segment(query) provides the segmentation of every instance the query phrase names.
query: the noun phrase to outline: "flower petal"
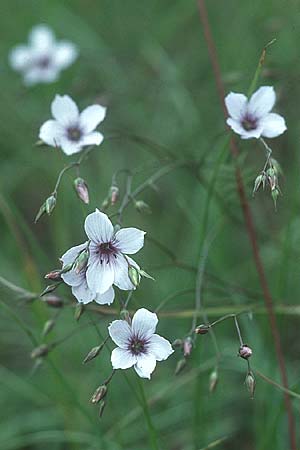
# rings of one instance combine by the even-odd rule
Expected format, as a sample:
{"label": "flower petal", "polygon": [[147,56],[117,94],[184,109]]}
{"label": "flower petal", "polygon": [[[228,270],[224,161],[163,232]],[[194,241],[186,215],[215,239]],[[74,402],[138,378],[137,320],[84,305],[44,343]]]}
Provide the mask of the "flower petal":
{"label": "flower petal", "polygon": [[24,82],[27,86],[31,86],[38,83],[51,83],[57,80],[59,75],[59,71],[57,69],[54,65],[48,65],[50,66],[46,68],[42,68],[35,66],[37,65],[33,65],[25,72],[24,77]]}
{"label": "flower petal", "polygon": [[157,314],[151,312],[144,308],[140,308],[142,309],[137,310],[133,317],[132,322],[132,330],[133,334],[146,339],[150,338],[155,332],[156,326],[158,322]]}
{"label": "flower petal", "polygon": [[276,95],[273,87],[269,86],[263,86],[258,89],[251,97],[248,104],[248,112],[257,118],[261,118],[271,111],[275,103]]}
{"label": "flower petal", "polygon": [[12,68],[19,71],[25,69],[31,61],[31,52],[29,48],[27,46],[23,45],[18,45],[11,50],[9,54],[9,62]]}
{"label": "flower petal", "polygon": [[113,234],[113,226],[107,215],[96,209],[95,212],[88,215],[85,221],[84,227],[87,235],[90,240],[97,243],[106,243],[111,241]]}
{"label": "flower petal", "polygon": [[83,110],[80,115],[80,123],[82,127],[85,131],[85,133],[89,133],[95,129],[98,125],[98,124],[104,120],[106,113],[106,108],[100,105],[91,105]]}
{"label": "flower petal", "polygon": [[29,42],[31,43],[33,47],[38,48],[45,51],[51,48],[55,41],[55,39],[54,35],[52,31],[48,26],[44,24],[40,24],[32,28],[32,29],[29,35]]}
{"label": "flower petal", "polygon": [[82,150],[82,147],[80,143],[72,141],[71,141],[64,136],[60,138],[60,141],[58,145],[67,156],[68,154],[68,156],[73,154],[78,153]]}
{"label": "flower petal", "polygon": [[114,271],[113,267],[105,262],[101,263],[100,258],[92,258],[90,257],[86,274],[87,282],[90,289],[98,294],[103,294],[112,286],[114,279]]}
{"label": "flower petal", "polygon": [[137,362],[134,367],[135,370],[140,377],[150,379],[151,375],[154,370],[156,366],[156,360],[154,355],[150,354],[143,354],[137,356]]}
{"label": "flower petal", "polygon": [[114,370],[115,369],[126,369],[131,367],[135,364],[137,359],[135,355],[133,355],[128,351],[120,348],[116,348],[112,351],[111,358],[111,362]]}
{"label": "flower petal", "polygon": [[76,46],[70,42],[66,41],[61,41],[55,45],[54,53],[53,57],[54,61],[54,65],[55,64],[61,68],[65,68],[72,64],[74,62],[78,55],[78,51]]}
{"label": "flower petal", "polygon": [[79,112],[76,103],[67,95],[59,96],[61,95],[56,95],[51,105],[51,111],[54,118],[60,123],[65,126],[73,125],[78,122]]}
{"label": "flower petal", "polygon": [[120,348],[127,349],[132,334],[130,325],[129,325],[127,321],[123,320],[115,320],[109,325],[108,330],[111,338]]}
{"label": "flower petal", "polygon": [[105,293],[101,294],[97,294],[95,300],[97,303],[102,305],[105,304],[109,305],[114,301],[115,293],[113,287],[110,287]]}
{"label": "flower petal", "polygon": [[123,228],[117,232],[115,236],[118,243],[118,247],[122,253],[129,254],[134,254],[142,248],[144,244],[144,238],[145,232],[135,228]]}
{"label": "flower petal", "polygon": [[63,128],[57,121],[53,120],[48,120],[41,126],[39,134],[39,139],[40,139],[45,143],[51,146],[58,146],[60,145],[60,141],[64,131]]}
{"label": "flower petal", "polygon": [[100,145],[102,142],[104,138],[104,136],[99,132],[92,132],[84,136],[83,134],[83,136],[80,141],[80,143],[82,146],[91,145]]}
{"label": "flower petal", "polygon": [[156,360],[161,361],[167,359],[174,351],[169,341],[166,339],[154,333],[150,339],[149,348],[149,353],[151,353],[155,356]]}
{"label": "flower petal", "polygon": [[229,118],[228,118],[226,122],[234,132],[240,135],[242,139],[258,138],[261,136],[263,128],[259,123],[258,127],[254,130],[250,130],[250,131],[245,130],[239,122],[233,119]]}
{"label": "flower petal", "polygon": [[72,287],[72,292],[78,301],[79,302],[85,304],[89,303],[95,299],[95,294],[89,289],[84,275],[84,278],[80,285]]}
{"label": "flower petal", "polygon": [[[84,280],[85,282],[85,274],[81,272],[81,273],[77,274],[74,269],[62,274],[62,278],[65,283],[71,286],[78,286],[83,283]],[[84,243],[77,246],[73,247],[66,252],[64,254],[61,258],[61,260],[63,263],[63,267],[64,267],[69,264],[72,264],[81,251],[85,249],[88,243]]]}
{"label": "flower petal", "polygon": [[247,103],[247,98],[245,95],[231,92],[226,96],[225,101],[226,107],[229,115],[234,119],[238,121],[243,115],[246,109]]}
{"label": "flower petal", "polygon": [[262,135],[265,137],[270,138],[276,137],[282,134],[287,128],[284,118],[278,114],[274,113],[269,113],[261,120],[261,124],[263,127]]}
{"label": "flower petal", "polygon": [[114,283],[119,289],[124,290],[132,290],[136,289],[135,287],[130,280],[128,272],[129,267],[128,263],[129,264],[138,269],[139,269],[139,267],[131,258],[127,257],[125,259],[124,255],[117,255],[117,256],[113,262],[114,266],[115,277],[114,278]]}

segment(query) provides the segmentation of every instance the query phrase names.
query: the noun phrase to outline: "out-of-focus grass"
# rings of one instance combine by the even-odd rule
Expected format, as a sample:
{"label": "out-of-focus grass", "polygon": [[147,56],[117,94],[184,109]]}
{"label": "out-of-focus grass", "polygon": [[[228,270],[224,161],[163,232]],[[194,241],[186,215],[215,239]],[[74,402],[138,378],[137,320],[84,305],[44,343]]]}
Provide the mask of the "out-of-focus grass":
{"label": "out-of-focus grass", "polygon": [[[0,56],[0,146],[1,150],[0,185],[1,275],[21,286],[36,291],[43,288],[42,275],[57,265],[57,258],[70,246],[84,239],[82,223],[86,214],[101,204],[109,187],[112,174],[121,168],[140,168],[141,172],[134,180],[135,187],[161,165],[147,140],[167,147],[179,158],[192,159],[204,157],[204,165],[200,170],[201,182],[197,181],[191,170],[178,169],[165,177],[140,197],[152,207],[153,215],[140,215],[131,205],[125,214],[124,223],[146,230],[150,238],[136,259],[156,277],[156,283],[145,280],[131,303],[133,308],[143,305],[154,310],[165,297],[184,289],[188,291],[165,305],[162,311],[192,309],[194,302],[195,273],[170,264],[170,260],[150,239],[155,239],[174,251],[180,261],[195,267],[199,257],[200,233],[207,188],[217,156],[224,141],[224,126],[200,25],[195,1],[180,0],[148,1],[96,0],[42,1],[2,0],[0,20],[1,33]],[[99,422],[97,411],[88,401],[93,391],[110,372],[109,352],[105,350],[98,359],[84,366],[80,363],[88,351],[99,342],[99,337],[87,314],[76,324],[70,307],[63,310],[48,340],[55,340],[78,328],[75,334],[57,348],[38,371],[32,375],[31,342],[13,319],[1,308],[1,343],[0,446],[1,450],[24,449],[149,449],[146,425],[134,394],[137,387],[136,374],[127,372],[128,380],[119,371],[113,379],[104,416]],[[274,154],[284,168],[283,193],[275,213],[268,193],[259,193],[255,199],[251,198],[252,182],[264,162],[263,151],[255,141],[241,142],[243,174],[258,230],[261,252],[274,297],[278,303],[297,305],[300,288],[299,267],[300,255],[299,201],[298,197],[299,163],[298,147],[300,128],[298,115],[300,59],[298,50],[300,10],[298,2],[277,0],[243,2],[214,0],[207,3],[227,91],[247,91],[263,46],[276,36],[277,41],[269,51],[261,83],[274,85],[278,94],[277,108],[287,119],[288,133],[272,142]],[[159,364],[151,382],[144,382],[154,423],[160,436],[162,449],[197,450],[224,436],[228,437],[218,448],[266,449],[281,450],[287,447],[287,426],[281,393],[259,379],[255,401],[250,401],[244,386],[245,364],[235,356],[238,345],[232,323],[224,323],[216,329],[218,341],[223,353],[218,388],[212,396],[208,392],[208,376],[212,368],[213,348],[207,336],[200,338],[183,376],[172,376],[180,353]],[[261,295],[236,194],[231,161],[228,157],[220,172],[210,206],[209,229],[222,220],[224,224],[210,250],[204,284],[203,302],[208,306],[237,305],[262,302]],[[71,95],[82,108],[97,100],[108,105],[108,114],[102,128],[107,137],[119,135],[118,139],[107,139],[91,156],[81,170],[91,189],[91,206],[82,207],[74,195],[71,175],[64,177],[54,215],[33,226],[33,218],[41,203],[52,190],[59,170],[68,159],[52,149],[34,147],[39,127],[50,115],[50,103],[56,93]],[[30,28],[41,21],[50,24],[59,37],[73,40],[80,48],[80,58],[55,84],[24,89],[19,76],[8,68],[7,53],[12,46],[25,40]],[[262,315],[254,315],[254,320],[241,319],[245,339],[254,348],[253,365],[277,381],[279,376],[267,319]],[[44,321],[55,313],[42,305],[21,303],[9,291],[2,289],[0,297],[32,331],[39,342]],[[279,316],[291,387],[297,389],[299,365],[297,347],[299,316]],[[184,335],[190,329],[191,319],[163,318],[158,330],[171,340]],[[105,334],[108,318],[94,316],[101,333]],[[293,400],[296,414],[300,406]],[[69,296],[68,288],[60,291]]]}

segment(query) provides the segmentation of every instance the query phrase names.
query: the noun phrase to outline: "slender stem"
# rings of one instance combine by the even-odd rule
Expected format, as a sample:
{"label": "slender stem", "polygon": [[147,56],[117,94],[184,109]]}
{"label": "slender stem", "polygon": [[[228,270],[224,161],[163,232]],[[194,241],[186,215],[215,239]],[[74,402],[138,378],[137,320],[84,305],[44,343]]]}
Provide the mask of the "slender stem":
{"label": "slender stem", "polygon": [[141,396],[142,401],[142,405],[146,421],[148,426],[150,437],[151,443],[153,450],[159,450],[159,446],[157,437],[157,433],[153,424],[150,413],[149,408],[146,397],[142,381],[138,377],[138,384]]}
{"label": "slender stem", "polygon": [[263,169],[262,172],[265,172],[267,167],[269,164],[272,153],[272,149],[268,146],[264,139],[261,136],[260,140],[264,146],[266,151],[267,156],[265,164]]}
{"label": "slender stem", "polygon": [[[230,144],[231,153],[235,161],[235,172],[237,188],[249,238],[252,248],[253,256],[262,290],[264,295],[264,299],[268,313],[270,324],[281,375],[282,383],[285,388],[288,388],[288,380],[284,356],[282,349],[281,340],[274,311],[273,302],[266,277],[263,264],[260,255],[257,240],[256,231],[254,226],[253,219],[245,191],[244,184],[239,166],[238,167],[237,159],[239,152],[235,142],[232,138]],[[200,17],[200,21],[203,27],[204,36],[206,41],[209,55],[213,70],[220,102],[222,107],[225,119],[227,117],[227,111],[224,99],[225,97],[225,91],[220,68],[215,45],[211,31],[210,25],[205,3],[205,0],[197,0]],[[296,439],[295,422],[290,399],[286,393],[285,398],[285,402],[288,418],[290,445],[291,450],[297,450]]]}
{"label": "slender stem", "polygon": [[243,340],[241,334],[240,328],[238,322],[237,317],[238,316],[234,315],[234,321],[238,336],[240,344],[240,346],[243,346]]}

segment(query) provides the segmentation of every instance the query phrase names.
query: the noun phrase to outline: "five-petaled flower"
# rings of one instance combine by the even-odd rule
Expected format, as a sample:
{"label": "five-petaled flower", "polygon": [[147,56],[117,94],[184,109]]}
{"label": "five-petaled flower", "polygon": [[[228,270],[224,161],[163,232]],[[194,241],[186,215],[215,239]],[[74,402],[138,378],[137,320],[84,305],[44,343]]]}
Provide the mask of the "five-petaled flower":
{"label": "five-petaled flower", "polygon": [[156,361],[166,360],[174,351],[169,341],[155,333],[156,328],[158,321],[157,315],[143,308],[141,308],[134,314],[131,325],[125,320],[116,320],[111,323],[108,329],[110,336],[118,347],[112,351],[111,358],[113,369],[126,369],[134,366],[135,370],[140,377],[150,379],[151,375],[154,370],[156,365]]}
{"label": "five-petaled flower", "polygon": [[93,145],[100,145],[103,140],[103,136],[100,132],[94,131],[98,124],[104,120],[106,113],[106,108],[100,105],[94,105],[86,107],[80,114],[76,103],[67,95],[61,96],[57,94],[51,105],[51,112],[55,120],[48,120],[40,127],[39,138],[48,145],[61,148],[65,154],[69,155],[80,152],[84,146]]}
{"label": "five-petaled flower", "polygon": [[284,118],[278,114],[270,112],[275,104],[276,97],[274,88],[269,86],[262,86],[248,100],[245,95],[232,92],[226,96],[225,103],[230,117],[227,120],[227,124],[231,127],[233,131],[240,135],[242,139],[259,138],[262,136],[268,138],[273,138],[279,136],[287,129]]}
{"label": "five-petaled flower", "polygon": [[55,37],[51,29],[45,25],[36,25],[31,31],[29,35],[29,41],[27,45],[19,45],[13,48],[9,55],[9,60],[13,69],[22,73],[24,82],[27,86],[39,83],[50,83],[57,80],[61,70],[66,68],[74,62],[78,54],[78,51],[75,45],[68,41],[62,41],[56,42]]}

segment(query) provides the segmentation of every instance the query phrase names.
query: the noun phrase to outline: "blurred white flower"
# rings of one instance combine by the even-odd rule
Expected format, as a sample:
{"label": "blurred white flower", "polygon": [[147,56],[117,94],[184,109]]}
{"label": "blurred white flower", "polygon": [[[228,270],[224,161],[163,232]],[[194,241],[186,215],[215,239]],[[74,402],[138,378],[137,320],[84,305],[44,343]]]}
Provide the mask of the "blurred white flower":
{"label": "blurred white flower", "polygon": [[131,325],[125,320],[116,320],[112,322],[108,329],[110,335],[112,339],[118,347],[114,349],[111,355],[111,360],[113,369],[126,369],[134,366],[135,370],[140,377],[150,379],[151,375],[154,370],[156,365],[156,361],[166,360],[174,351],[169,341],[155,333],[156,327],[158,320],[157,315],[143,308],[141,308],[134,314]]}
{"label": "blurred white flower", "polygon": [[233,131],[240,135],[242,139],[259,138],[262,136],[268,138],[273,138],[282,134],[287,128],[283,117],[275,113],[270,113],[275,103],[276,97],[274,88],[270,86],[262,86],[251,97],[249,101],[245,95],[232,92],[225,97],[225,102],[229,116],[226,123],[231,127]]}
{"label": "blurred white flower", "polygon": [[42,24],[33,27],[29,35],[28,45],[19,45],[13,48],[9,55],[9,62],[13,69],[22,73],[25,85],[31,85],[39,83],[50,83],[57,80],[61,70],[66,68],[74,62],[78,55],[78,51],[75,45],[68,41],[61,41],[57,42],[52,31],[48,26]]}
{"label": "blurred white flower", "polygon": [[61,148],[65,154],[69,155],[80,152],[84,146],[91,145],[100,145],[103,140],[103,136],[100,132],[94,131],[98,124],[104,120],[106,113],[106,108],[100,105],[93,105],[86,108],[80,113],[76,104],[68,95],[61,96],[57,94],[51,105],[51,112],[55,120],[48,120],[40,127],[39,138],[48,145]]}
{"label": "blurred white flower", "polygon": [[112,224],[107,215],[97,210],[95,212],[88,215],[85,221],[85,231],[90,241],[89,246],[89,257],[86,275],[87,282],[89,289],[100,294],[104,293],[114,284],[122,290],[134,290],[134,286],[129,278],[128,272],[130,265],[138,269],[140,267],[126,254],[134,254],[140,250],[144,244],[144,238],[145,232],[134,228],[125,228],[115,232]]}
{"label": "blurred white flower", "polygon": [[[86,280],[86,270],[87,269],[86,264],[79,272],[74,268],[66,273],[60,274],[65,283],[71,286],[73,294],[80,303],[86,304],[94,300],[99,304],[111,304],[114,299],[114,290],[111,286],[104,294],[98,294],[94,292],[89,289]],[[71,248],[60,258],[63,263],[63,268],[70,264],[73,264],[79,254],[87,248],[89,242],[87,242]]]}

